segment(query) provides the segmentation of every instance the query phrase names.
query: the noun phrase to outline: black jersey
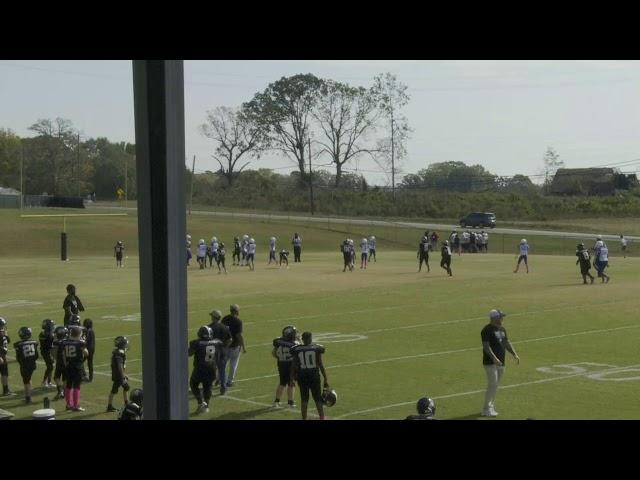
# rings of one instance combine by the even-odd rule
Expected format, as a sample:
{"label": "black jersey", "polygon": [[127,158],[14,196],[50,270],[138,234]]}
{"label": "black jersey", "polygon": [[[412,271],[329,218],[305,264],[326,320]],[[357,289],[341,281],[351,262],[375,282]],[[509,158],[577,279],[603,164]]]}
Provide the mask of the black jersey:
{"label": "black jersey", "polygon": [[241,249],[241,245],[239,240],[235,240],[237,241],[234,241],[234,251],[237,253],[239,253]]}
{"label": "black jersey", "polygon": [[343,242],[341,246],[341,251],[345,254],[349,254],[351,250],[350,245],[348,242]]}
{"label": "black jersey", "polygon": [[15,343],[14,347],[16,351],[16,357],[18,362],[22,368],[36,368],[36,360],[39,358],[38,353],[38,343],[33,340],[22,340]]}
{"label": "black jersey", "polygon": [[204,371],[210,370],[215,371],[217,362],[221,357],[222,353],[222,343],[219,339],[207,340],[197,339],[190,342],[188,352],[190,356],[193,355],[194,359],[193,365],[195,370]]}
{"label": "black jersey", "polygon": [[61,342],[62,353],[67,368],[82,369],[84,358],[85,341],[77,339],[67,339]]}
{"label": "black jersey", "polygon": [[279,363],[291,363],[292,361],[291,349],[298,344],[296,342],[292,342],[281,337],[273,340],[273,345],[275,349],[275,353]]}
{"label": "black jersey", "polygon": [[583,250],[578,250],[576,251],[576,255],[578,258],[581,267],[589,268],[591,266],[590,259],[590,255],[587,249],[581,249]]}
{"label": "black jersey", "polygon": [[52,343],[52,354],[53,354],[55,358],[54,359],[58,365],[62,365],[63,363],[63,349],[62,344],[63,340],[54,339]]}
{"label": "black jersey", "polygon": [[116,382],[123,380],[123,375],[119,372],[124,372],[126,368],[126,355],[125,350],[116,348],[112,351],[111,363],[112,381]]}
{"label": "black jersey", "polygon": [[428,241],[421,241],[418,248],[418,252],[422,255],[428,255],[429,251],[429,245]]}
{"label": "black jersey", "polygon": [[325,349],[322,345],[314,344],[308,345],[296,345],[290,348],[290,352],[293,357],[300,375],[314,375],[319,373],[319,359],[322,354],[325,353]]}
{"label": "black jersey", "polygon": [[441,255],[443,259],[447,259],[451,257],[451,254],[450,249],[448,245],[443,245],[441,249]]}
{"label": "black jersey", "polygon": [[3,358],[7,355],[10,342],[10,337],[5,334],[6,333],[0,332],[0,354]]}
{"label": "black jersey", "polygon": [[285,250],[281,250],[279,253],[280,258],[283,259],[287,259],[289,252]]}
{"label": "black jersey", "polygon": [[48,357],[50,354],[53,346],[54,338],[53,332],[48,330],[42,330],[39,335],[40,348],[43,356]]}
{"label": "black jersey", "polygon": [[120,256],[123,254],[124,250],[124,246],[122,245],[117,245],[114,247],[114,251],[116,255]]}
{"label": "black jersey", "polygon": [[120,412],[118,420],[141,420],[142,418],[143,411],[142,407],[132,402],[128,402],[125,406]]}

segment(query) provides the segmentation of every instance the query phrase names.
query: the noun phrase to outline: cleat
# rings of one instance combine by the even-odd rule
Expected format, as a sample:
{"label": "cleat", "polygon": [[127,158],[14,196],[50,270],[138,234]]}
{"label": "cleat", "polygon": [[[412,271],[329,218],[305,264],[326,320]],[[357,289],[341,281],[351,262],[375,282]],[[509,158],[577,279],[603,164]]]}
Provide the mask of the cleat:
{"label": "cleat", "polygon": [[3,394],[4,397],[12,396],[14,396],[17,394],[14,392],[10,390]]}
{"label": "cleat", "polygon": [[222,396],[226,395],[226,390],[227,392],[226,386],[225,388],[224,386],[220,388],[220,396]]}
{"label": "cleat", "polygon": [[288,408],[296,408],[296,406],[295,402],[291,401],[292,402],[288,402]]}
{"label": "cleat", "polygon": [[275,408],[282,408],[280,402],[278,401],[274,401],[273,406]]}
{"label": "cleat", "polygon": [[109,405],[106,410],[108,412],[116,412],[117,410],[116,408],[111,405]]}
{"label": "cleat", "polygon": [[228,388],[233,387],[233,382],[227,382],[226,387]]}
{"label": "cleat", "polygon": [[77,412],[82,412],[86,410],[82,407],[78,406],[79,407],[74,407],[73,406],[72,411]]}

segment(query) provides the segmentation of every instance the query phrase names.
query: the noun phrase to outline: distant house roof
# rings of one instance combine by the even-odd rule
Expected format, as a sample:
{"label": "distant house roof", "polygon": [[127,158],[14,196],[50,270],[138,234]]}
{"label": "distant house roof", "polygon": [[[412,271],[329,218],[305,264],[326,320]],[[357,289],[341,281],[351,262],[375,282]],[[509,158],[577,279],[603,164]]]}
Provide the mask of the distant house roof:
{"label": "distant house roof", "polygon": [[613,168],[577,168],[575,169],[558,169],[551,185],[551,193],[557,194],[574,195],[612,195],[615,191],[615,187],[616,173]]}
{"label": "distant house roof", "polygon": [[16,190],[12,188],[0,187],[0,195],[20,195],[20,191]]}

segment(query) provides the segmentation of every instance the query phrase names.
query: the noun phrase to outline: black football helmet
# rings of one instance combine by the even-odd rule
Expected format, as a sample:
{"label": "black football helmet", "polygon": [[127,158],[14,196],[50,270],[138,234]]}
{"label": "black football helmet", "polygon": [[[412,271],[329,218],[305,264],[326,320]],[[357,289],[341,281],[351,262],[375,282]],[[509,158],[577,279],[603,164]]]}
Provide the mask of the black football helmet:
{"label": "black football helmet", "polygon": [[325,389],[324,389],[321,396],[323,404],[329,407],[334,406],[337,400],[337,394],[335,390]]}
{"label": "black football helmet", "polygon": [[416,406],[417,410],[420,415],[427,415],[434,416],[436,409],[435,403],[430,397],[424,397],[419,399]]}
{"label": "black football helmet", "polygon": [[32,334],[32,332],[31,328],[27,327],[21,327],[18,332],[19,337],[23,340],[27,340],[31,338]]}
{"label": "black football helmet", "polygon": [[298,332],[295,326],[291,325],[284,327],[283,331],[282,332],[282,336],[284,339],[292,342],[296,340],[297,334]]}
{"label": "black football helmet", "polygon": [[75,325],[79,326],[81,325],[81,321],[80,316],[76,314],[72,314],[70,318],[69,319],[69,324],[70,326]]}
{"label": "black football helmet", "polygon": [[129,344],[127,337],[121,336],[117,336],[114,341],[114,345],[119,349],[127,349]]}
{"label": "black football helmet", "polygon": [[0,330],[5,330],[6,328],[7,323],[5,319],[2,317],[0,317]]}
{"label": "black football helmet", "polygon": [[67,327],[61,325],[55,328],[54,332],[56,339],[61,340],[63,340],[67,338],[69,332],[68,331]]}
{"label": "black football helmet", "polygon": [[49,319],[44,319],[42,322],[42,329],[46,331],[50,331],[53,330],[54,326],[54,324],[53,320]]}
{"label": "black football helmet", "polygon": [[202,340],[211,340],[212,335],[212,331],[210,327],[208,326],[203,326],[199,328],[198,333],[198,338]]}
{"label": "black football helmet", "polygon": [[142,406],[143,402],[143,390],[138,388],[131,390],[130,397],[130,401],[133,403],[137,404],[138,406]]}
{"label": "black football helmet", "polygon": [[72,324],[74,325],[69,325],[68,330],[70,338],[71,337],[80,337],[82,334],[82,327],[79,325]]}
{"label": "black football helmet", "polygon": [[577,245],[577,249],[579,250],[583,250],[584,248],[584,243],[580,243],[578,244]]}

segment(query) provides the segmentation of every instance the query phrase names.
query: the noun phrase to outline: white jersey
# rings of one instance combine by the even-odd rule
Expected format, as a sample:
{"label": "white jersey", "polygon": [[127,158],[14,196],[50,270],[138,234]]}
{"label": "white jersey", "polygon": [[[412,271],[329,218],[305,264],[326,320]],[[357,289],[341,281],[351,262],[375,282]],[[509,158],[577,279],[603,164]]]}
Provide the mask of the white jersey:
{"label": "white jersey", "polygon": [[276,250],[276,241],[274,240],[270,240],[270,248],[271,252],[275,252]]}
{"label": "white jersey", "polygon": [[369,245],[369,249],[371,250],[375,250],[376,248],[376,240],[374,239],[369,239],[368,241]]}
{"label": "white jersey", "polygon": [[525,243],[526,244],[520,244],[519,248],[521,257],[522,256],[528,256],[529,246],[529,245]]}
{"label": "white jersey", "polygon": [[246,254],[248,250],[248,245],[249,245],[248,241],[244,241],[244,239],[241,245],[242,251],[244,251]]}
{"label": "white jersey", "polygon": [[621,245],[622,247],[626,247],[627,245],[627,241],[624,237],[622,238],[621,239]]}
{"label": "white jersey", "polygon": [[488,242],[488,232],[487,234],[486,232],[482,234],[483,238],[484,244],[487,244]]}
{"label": "white jersey", "polygon": [[212,242],[211,244],[212,250],[214,253],[217,252],[217,251],[219,247],[219,242]]}
{"label": "white jersey", "polygon": [[368,254],[369,252],[369,245],[368,241],[362,241],[360,247],[361,245],[361,253],[365,253]]}
{"label": "white jersey", "polygon": [[605,245],[603,245],[599,250],[599,258],[598,256],[599,261],[604,262],[608,262],[608,247]]}
{"label": "white jersey", "polygon": [[248,244],[248,253],[251,254],[255,254],[256,250],[256,244],[252,243]]}
{"label": "white jersey", "polygon": [[207,251],[207,247],[206,244],[200,244],[202,245],[198,245],[198,255],[199,257],[203,257],[205,256]]}

